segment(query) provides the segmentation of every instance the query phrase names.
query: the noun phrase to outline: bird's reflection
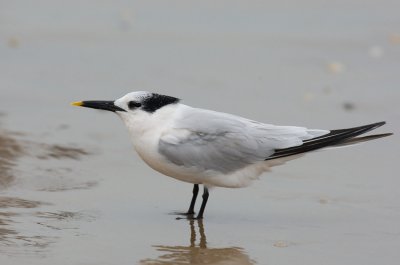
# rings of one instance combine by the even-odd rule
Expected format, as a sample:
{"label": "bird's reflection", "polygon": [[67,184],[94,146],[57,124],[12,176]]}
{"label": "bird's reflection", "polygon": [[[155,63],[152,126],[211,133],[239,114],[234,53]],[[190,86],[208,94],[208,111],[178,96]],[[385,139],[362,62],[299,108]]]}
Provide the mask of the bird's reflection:
{"label": "bird's reflection", "polygon": [[[189,220],[190,230],[190,244],[187,246],[174,246],[156,245],[152,246],[161,254],[157,259],[145,259],[140,262],[141,265],[172,265],[195,264],[231,264],[233,265],[238,264],[242,265],[255,264],[245,252],[242,248],[238,247],[214,248],[208,248],[204,226],[202,220]],[[196,223],[198,227],[198,233],[196,233]],[[198,234],[200,238],[197,239]]]}

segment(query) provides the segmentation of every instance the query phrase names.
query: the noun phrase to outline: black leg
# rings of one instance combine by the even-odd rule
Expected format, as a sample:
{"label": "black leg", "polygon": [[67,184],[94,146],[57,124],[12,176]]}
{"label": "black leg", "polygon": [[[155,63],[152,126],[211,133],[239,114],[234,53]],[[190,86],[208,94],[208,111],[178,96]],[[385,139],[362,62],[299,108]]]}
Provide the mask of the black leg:
{"label": "black leg", "polygon": [[199,189],[199,185],[198,184],[194,184],[193,190],[193,194],[189,209],[187,213],[187,215],[193,215],[195,213],[194,210],[195,204],[197,197]]}
{"label": "black leg", "polygon": [[197,219],[201,219],[203,218],[203,214],[206,206],[209,195],[209,193],[207,187],[204,187],[204,191],[202,197],[203,199],[200,210],[196,218]]}

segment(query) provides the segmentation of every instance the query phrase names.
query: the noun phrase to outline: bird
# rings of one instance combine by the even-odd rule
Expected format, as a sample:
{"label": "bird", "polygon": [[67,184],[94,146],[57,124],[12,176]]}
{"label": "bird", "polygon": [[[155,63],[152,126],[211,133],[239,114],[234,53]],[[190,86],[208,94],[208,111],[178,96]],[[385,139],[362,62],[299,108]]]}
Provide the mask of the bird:
{"label": "bird", "polygon": [[[135,91],[127,94],[116,100],[89,100],[73,102],[72,105],[114,112],[120,117],[127,128],[134,148],[143,161],[155,170],[165,175],[181,181],[193,184],[192,198],[187,212],[181,213],[192,219],[202,219],[209,196],[209,189],[213,187],[238,188],[246,187],[271,167],[279,165],[315,150],[351,145],[392,135],[388,133],[360,136],[385,124],[384,121],[351,128],[330,130],[316,129],[294,126],[281,126],[263,123],[231,114],[193,107],[181,103],[181,99],[171,96],[145,91]],[[199,185],[203,185],[202,201],[199,212],[195,215],[195,205],[199,190]]]}

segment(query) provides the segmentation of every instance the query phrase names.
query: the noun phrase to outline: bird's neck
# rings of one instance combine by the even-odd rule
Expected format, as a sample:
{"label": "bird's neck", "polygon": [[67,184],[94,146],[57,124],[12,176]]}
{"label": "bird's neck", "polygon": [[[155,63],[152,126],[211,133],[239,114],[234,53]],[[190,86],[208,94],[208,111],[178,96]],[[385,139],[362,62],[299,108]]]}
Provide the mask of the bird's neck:
{"label": "bird's neck", "polygon": [[179,106],[173,105],[169,106],[166,106],[159,109],[153,113],[143,113],[140,115],[125,116],[121,116],[121,117],[128,129],[132,140],[134,143],[141,140],[144,137],[148,137],[150,136],[155,139],[158,139],[162,132],[172,124],[174,117]]}

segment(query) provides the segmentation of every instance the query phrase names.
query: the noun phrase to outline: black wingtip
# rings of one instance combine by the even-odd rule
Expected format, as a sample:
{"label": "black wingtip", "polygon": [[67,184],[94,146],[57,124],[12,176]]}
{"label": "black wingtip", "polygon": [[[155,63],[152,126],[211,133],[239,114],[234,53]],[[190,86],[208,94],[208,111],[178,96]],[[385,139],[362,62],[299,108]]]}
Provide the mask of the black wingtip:
{"label": "black wingtip", "polygon": [[386,124],[386,121],[383,121],[379,122],[376,123],[370,125],[373,126],[374,129],[382,126]]}
{"label": "black wingtip", "polygon": [[[386,122],[382,121],[376,123],[345,129],[332,130],[327,134],[318,137],[303,141],[303,145],[291,147],[284,149],[277,149],[274,154],[266,159],[267,160],[298,154],[320,149],[325,147],[339,145],[343,143],[350,143],[352,139],[384,125]],[[386,133],[388,134],[383,134],[373,137],[373,136],[362,138],[365,141],[392,135],[392,133]]]}
{"label": "black wingtip", "polygon": [[385,137],[393,135],[393,133],[382,133],[384,134],[379,134],[374,136],[379,136],[379,138]]}
{"label": "black wingtip", "polygon": [[385,134],[380,134],[381,137],[379,138],[383,137],[386,137],[391,136],[395,133],[383,133]]}
{"label": "black wingtip", "polygon": [[354,132],[358,135],[363,134],[370,131],[380,127],[386,124],[385,120],[380,122],[374,123],[363,126],[357,127],[360,129],[356,132]]}
{"label": "black wingtip", "polygon": [[338,144],[334,145],[337,146],[345,146],[360,143],[372,140],[374,140],[386,137],[393,135],[393,133],[385,133],[381,134],[377,134],[364,136],[356,137],[351,138],[343,141]]}

